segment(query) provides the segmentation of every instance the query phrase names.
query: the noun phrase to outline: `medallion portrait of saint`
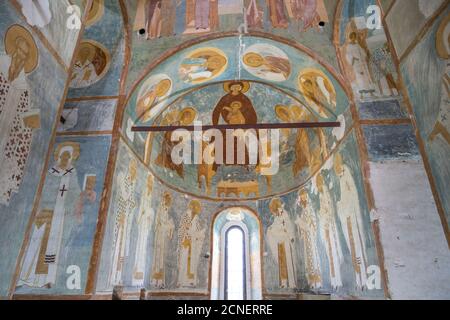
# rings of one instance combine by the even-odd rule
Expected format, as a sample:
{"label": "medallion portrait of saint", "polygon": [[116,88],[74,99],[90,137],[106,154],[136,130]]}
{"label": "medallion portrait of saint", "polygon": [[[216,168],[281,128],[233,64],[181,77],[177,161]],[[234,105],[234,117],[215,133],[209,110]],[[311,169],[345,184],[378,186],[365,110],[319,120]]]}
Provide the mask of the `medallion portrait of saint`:
{"label": "medallion portrait of saint", "polygon": [[187,57],[182,60],[179,70],[180,77],[184,82],[194,84],[199,84],[213,79],[221,75],[226,69],[228,64],[228,60],[224,52],[215,48],[200,48],[187,55]]}
{"label": "medallion portrait of saint", "polygon": [[336,109],[337,101],[336,91],[329,77],[323,72],[317,69],[309,68],[301,71],[298,77],[298,83],[300,92],[303,94],[309,106],[321,117],[328,118],[332,112],[332,111]]}
{"label": "medallion portrait of saint", "polygon": [[0,159],[1,163],[0,170],[0,205],[8,206],[13,196],[19,192],[28,162],[29,153],[31,149],[34,132],[41,128],[41,120],[40,109],[32,106],[32,97],[29,90],[28,75],[37,68],[39,55],[38,48],[30,32],[20,25],[12,25],[6,32],[4,40],[5,53],[0,53]]}
{"label": "medallion portrait of saint", "polygon": [[70,85],[71,88],[83,88],[88,87],[102,79],[108,70],[110,65],[110,55],[108,51],[104,46],[97,42],[92,40],[83,40],[80,45],[79,49],[76,56],[76,62],[75,62]]}
{"label": "medallion portrait of saint", "polygon": [[287,54],[280,49],[268,44],[256,44],[249,47],[245,52],[242,59],[244,67],[248,72],[255,76],[266,80],[279,82],[287,80],[291,73],[291,64],[287,55]]}
{"label": "medallion portrait of saint", "polygon": [[147,122],[160,111],[162,107],[166,106],[166,99],[170,94],[172,90],[172,81],[167,75],[163,74],[158,74],[151,77],[145,81],[138,94],[136,105],[136,115],[140,122]]}
{"label": "medallion portrait of saint", "polygon": [[433,128],[428,137],[429,141],[433,141],[438,137],[442,138],[450,147],[450,59],[450,15],[448,15],[441,23],[436,34],[436,48],[439,58],[445,61],[445,72],[442,77],[441,84],[441,97],[439,113]]}

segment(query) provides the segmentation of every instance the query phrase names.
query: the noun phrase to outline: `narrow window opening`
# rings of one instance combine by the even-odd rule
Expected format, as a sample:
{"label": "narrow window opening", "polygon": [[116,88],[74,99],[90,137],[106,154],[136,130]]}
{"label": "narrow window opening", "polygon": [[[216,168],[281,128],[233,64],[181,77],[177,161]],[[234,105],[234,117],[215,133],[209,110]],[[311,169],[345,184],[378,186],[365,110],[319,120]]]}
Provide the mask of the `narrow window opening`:
{"label": "narrow window opening", "polygon": [[233,227],[226,231],[225,274],[225,300],[245,300],[247,295],[246,290],[246,282],[245,241],[245,234],[241,227]]}

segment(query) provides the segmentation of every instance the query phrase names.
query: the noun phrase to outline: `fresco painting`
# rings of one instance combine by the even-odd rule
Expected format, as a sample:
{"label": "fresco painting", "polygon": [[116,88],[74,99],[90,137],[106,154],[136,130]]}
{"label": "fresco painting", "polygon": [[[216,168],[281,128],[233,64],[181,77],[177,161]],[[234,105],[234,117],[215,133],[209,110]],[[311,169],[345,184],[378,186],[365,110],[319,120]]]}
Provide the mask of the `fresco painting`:
{"label": "fresco painting", "polygon": [[[47,173],[38,212],[34,219],[30,243],[25,252],[16,291],[20,293],[37,292],[44,294],[58,293],[67,294],[71,292],[66,286],[67,275],[66,270],[71,265],[80,266],[82,278],[82,285],[86,283],[90,255],[95,230],[100,198],[102,190],[111,139],[108,135],[98,137],[61,137],[57,139],[52,157],[52,163]],[[96,150],[95,154],[89,151],[92,147]],[[78,293],[83,292],[84,287],[78,289]]]}
{"label": "fresco painting", "polygon": [[449,120],[450,109],[448,84],[449,70],[449,42],[450,18],[448,8],[425,37],[424,41],[417,46],[402,63],[401,69],[405,79],[421,138],[425,146],[425,150],[430,162],[433,175],[437,185],[439,195],[448,225],[450,221],[450,203],[448,190],[445,186],[450,176],[450,166],[446,160],[450,154],[449,141]]}
{"label": "fresco painting", "polygon": [[[5,256],[0,263],[0,267],[3,271],[0,276],[0,296],[6,296],[10,287],[16,262],[23,239],[26,223],[31,213],[33,206],[33,200],[44,165],[44,159],[48,149],[57,110],[63,97],[64,89],[63,85],[67,75],[65,71],[35,33],[28,25],[26,19],[22,20],[21,15],[9,2],[1,2],[0,7],[0,60],[1,64],[0,71],[1,86],[0,93],[0,112],[1,134],[0,143],[3,164],[0,169],[1,173],[0,219],[2,224],[8,228],[2,228],[0,238],[2,245],[1,250]],[[60,41],[69,41],[70,33],[58,34]]]}

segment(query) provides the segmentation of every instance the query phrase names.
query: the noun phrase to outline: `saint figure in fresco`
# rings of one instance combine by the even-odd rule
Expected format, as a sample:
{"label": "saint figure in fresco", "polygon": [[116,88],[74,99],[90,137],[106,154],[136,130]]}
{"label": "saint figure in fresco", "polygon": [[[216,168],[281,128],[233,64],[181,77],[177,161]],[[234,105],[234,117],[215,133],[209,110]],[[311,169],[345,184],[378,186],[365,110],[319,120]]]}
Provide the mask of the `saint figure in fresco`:
{"label": "saint figure in fresco", "polygon": [[280,288],[287,288],[292,289],[296,288],[296,275],[295,246],[295,228],[291,221],[288,212],[284,209],[284,204],[280,198],[273,198],[269,204],[269,208],[274,218],[273,222],[269,227],[267,231],[267,241],[271,252],[277,263],[278,268],[279,284]]}
{"label": "saint figure in fresco", "polygon": [[109,57],[105,50],[98,45],[89,40],[86,40],[81,43],[77,54],[76,61],[73,68],[73,72],[70,86],[73,88],[82,88],[90,86],[100,80],[103,74],[104,74],[109,62]]}
{"label": "saint figure in fresco", "polygon": [[[155,165],[169,170],[174,171],[182,178],[184,177],[184,168],[183,163],[175,164],[172,159],[172,152],[173,148],[183,142],[190,143],[190,141],[172,141],[172,134],[171,130],[164,133],[161,144],[161,150],[155,161]],[[194,121],[198,112],[193,108],[188,107],[180,111],[175,110],[166,115],[161,125],[186,126],[191,125]]]}
{"label": "saint figure in fresco", "polygon": [[[224,124],[256,124],[258,120],[256,112],[250,99],[245,94],[250,89],[250,85],[248,82],[240,81],[233,81],[224,83],[224,90],[228,93],[219,100],[213,112],[212,121],[213,125]],[[227,146],[226,139],[224,139],[223,148],[223,154],[224,158],[222,162],[226,163],[227,156],[226,155],[231,152]],[[237,165],[238,163],[238,149],[237,142],[235,139],[234,148],[234,160],[232,164]],[[245,165],[249,165],[249,153],[246,147],[245,154]],[[226,137],[226,130],[222,130],[223,137]],[[219,164],[215,164],[214,169],[216,171]]]}
{"label": "saint figure in fresco", "polygon": [[169,215],[169,210],[172,204],[172,198],[169,193],[165,192],[163,196],[162,201],[159,207],[156,215],[155,232],[153,256],[152,272],[151,277],[151,284],[153,288],[160,289],[165,289],[165,259],[168,243],[173,236],[175,226],[173,220]]}
{"label": "saint figure in fresco", "polygon": [[162,22],[161,1],[163,0],[148,0],[147,7],[146,23],[147,39],[152,39],[159,38],[161,35]]}
{"label": "saint figure in fresco", "polygon": [[18,25],[13,25],[7,31],[4,37],[6,54],[0,55],[0,175],[0,205],[8,206],[13,195],[19,192],[28,162],[28,158],[31,148],[34,131],[40,128],[40,110],[36,108],[32,110],[27,75],[36,69],[38,62],[38,49],[29,31]]}
{"label": "saint figure in fresco", "polygon": [[356,97],[361,100],[368,94],[373,98],[375,91],[368,64],[369,60],[368,51],[365,50],[358,40],[358,34],[355,32],[350,32],[343,48],[343,52],[345,57],[345,61],[347,68],[347,73],[352,83],[352,87]]}
{"label": "saint figure in fresco", "polygon": [[112,286],[122,285],[125,260],[129,255],[131,230],[134,212],[137,204],[136,202],[135,195],[137,176],[137,162],[133,158],[129,163],[126,173],[122,172],[119,173],[117,178],[118,186],[118,197],[115,209],[115,218],[112,251],[112,264],[109,283]]}
{"label": "saint figure in fresco", "polygon": [[320,209],[319,212],[319,219],[322,241],[326,249],[327,256],[329,261],[329,269],[332,289],[336,289],[342,287],[342,283],[340,267],[343,259],[343,257],[338,235],[335,217],[335,210],[332,202],[330,193],[325,183],[323,175],[319,174],[316,178],[316,183],[319,194]]}
{"label": "saint figure in fresco", "polygon": [[206,229],[202,227],[200,223],[201,203],[197,200],[192,200],[189,205],[188,209],[181,219],[178,236],[178,263],[179,269],[177,286],[184,288],[195,288],[197,285],[198,277],[197,272],[199,261],[201,257],[201,252],[205,235]]}
{"label": "saint figure in fresco", "polygon": [[247,26],[250,28],[263,28],[264,11],[259,8],[256,0],[247,0],[246,3],[246,7],[245,11]]}
{"label": "saint figure in fresco", "polygon": [[[395,78],[396,70],[393,62],[388,43],[386,42],[384,46],[374,49],[370,57],[370,64],[373,77],[377,84],[381,96],[398,96],[399,94],[398,87]],[[389,92],[385,92],[385,89],[383,83],[386,82],[389,90]]]}
{"label": "saint figure in fresco", "polygon": [[343,163],[342,157],[338,152],[334,159],[334,170],[339,179],[340,195],[340,199],[337,203],[337,212],[343,231],[346,243],[352,258],[352,265],[354,270],[356,283],[358,289],[362,289],[366,286],[367,280],[366,270],[365,237],[362,214],[359,203],[358,191],[353,177],[349,167]]}
{"label": "saint figure in fresco", "polygon": [[137,236],[137,240],[135,257],[132,282],[133,286],[139,287],[143,287],[144,284],[147,253],[147,249],[149,232],[153,223],[154,215],[154,211],[152,207],[153,176],[148,175],[146,188],[143,192],[138,210],[137,223],[138,227]]}
{"label": "saint figure in fresco", "polygon": [[297,226],[300,236],[303,241],[303,250],[305,259],[306,271],[306,275],[309,287],[312,289],[318,289],[322,287],[320,259],[317,246],[318,230],[318,223],[317,218],[310,202],[309,196],[306,190],[303,189],[299,191],[297,203],[301,208],[302,212],[300,216],[298,216],[295,222]]}
{"label": "saint figure in fresco", "polygon": [[322,71],[315,69],[306,69],[299,74],[299,87],[300,91],[305,97],[310,106],[316,111],[318,115],[325,118],[329,116],[330,110],[334,110],[336,107],[336,97],[337,99],[335,88],[330,80]]}
{"label": "saint figure in fresco", "polygon": [[285,5],[283,0],[268,0],[269,4],[269,8],[270,18],[273,28],[282,28],[286,29],[287,28],[289,24],[285,9]]}
{"label": "saint figure in fresco", "polygon": [[81,193],[76,170],[74,166],[80,154],[80,144],[72,142],[64,142],[57,145],[54,155],[56,164],[51,167],[47,176],[43,192],[45,194],[52,193],[56,195],[49,201],[41,199],[41,207],[45,208],[36,217],[30,244],[24,257],[19,284],[19,286],[24,285],[32,287],[50,287],[54,286],[56,282],[57,270],[61,260],[61,252],[63,240],[68,238],[68,234],[64,234],[64,224],[66,219],[71,222],[74,221],[75,215],[76,203],[79,199]]}

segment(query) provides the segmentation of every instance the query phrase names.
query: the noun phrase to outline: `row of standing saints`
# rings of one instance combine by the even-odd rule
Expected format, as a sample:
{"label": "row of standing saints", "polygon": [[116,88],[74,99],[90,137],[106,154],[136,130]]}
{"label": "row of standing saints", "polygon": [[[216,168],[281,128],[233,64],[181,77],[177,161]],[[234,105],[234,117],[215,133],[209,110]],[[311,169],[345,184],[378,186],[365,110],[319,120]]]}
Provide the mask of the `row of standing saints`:
{"label": "row of standing saints", "polygon": [[[269,207],[272,217],[265,236],[268,249],[272,258],[276,263],[278,274],[278,288],[283,289],[295,289],[298,285],[298,259],[304,259],[306,281],[310,289],[319,289],[326,286],[324,273],[328,270],[331,287],[336,290],[343,285],[341,266],[344,261],[342,246],[346,246],[350,255],[356,286],[360,290],[366,287],[366,270],[367,264],[365,228],[356,185],[351,170],[344,162],[340,154],[335,154],[334,159],[334,173],[338,178],[341,197],[334,208],[329,187],[325,181],[325,173],[320,173],[315,179],[316,192],[319,196],[319,209],[315,211],[310,196],[312,190],[302,189],[298,191],[297,205],[301,214],[292,215],[293,208],[286,208],[282,198],[276,197],[270,201]],[[201,264],[201,260],[209,250],[204,245],[204,240],[210,233],[202,214],[202,203],[198,200],[190,200],[186,212],[182,215],[177,229],[171,213],[173,201],[171,193],[165,191],[155,214],[152,201],[153,177],[149,175],[147,181],[147,188],[143,193],[139,202],[134,192],[137,179],[137,162],[131,159],[126,173],[120,173],[118,177],[119,193],[115,207],[115,221],[111,271],[109,279],[109,286],[124,285],[124,267],[127,261],[133,261],[132,285],[142,287],[148,281],[154,290],[167,289],[167,254],[177,251],[177,264],[169,267],[178,269],[176,288],[197,288]],[[130,248],[132,221],[138,223],[136,247],[134,251]],[[149,234],[154,234],[151,265],[147,267]],[[327,266],[319,255],[319,246],[325,248]],[[339,231],[343,234],[345,242],[340,242]],[[176,236],[176,251],[172,246]],[[302,241],[298,241],[297,230]]]}

